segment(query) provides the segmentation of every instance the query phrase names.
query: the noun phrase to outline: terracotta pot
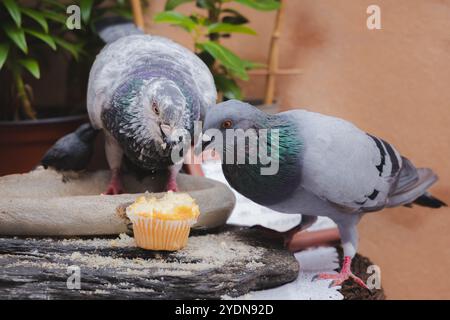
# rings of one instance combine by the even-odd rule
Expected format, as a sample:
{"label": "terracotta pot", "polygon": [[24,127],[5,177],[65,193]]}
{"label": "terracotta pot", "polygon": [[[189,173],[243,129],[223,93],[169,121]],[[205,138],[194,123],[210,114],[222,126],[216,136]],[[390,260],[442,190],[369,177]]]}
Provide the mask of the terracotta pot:
{"label": "terracotta pot", "polygon": [[48,149],[61,137],[73,131],[83,123],[88,121],[87,115],[72,116],[53,118],[38,120],[14,121],[0,121],[0,176],[15,173],[22,173],[27,172],[34,168]]}

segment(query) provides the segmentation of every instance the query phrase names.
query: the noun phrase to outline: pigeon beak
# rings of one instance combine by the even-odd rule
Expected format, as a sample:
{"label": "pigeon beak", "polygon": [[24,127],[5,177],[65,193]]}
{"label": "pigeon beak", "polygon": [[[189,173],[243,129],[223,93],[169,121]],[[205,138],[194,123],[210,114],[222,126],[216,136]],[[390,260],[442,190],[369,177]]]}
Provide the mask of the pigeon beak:
{"label": "pigeon beak", "polygon": [[173,128],[170,126],[166,124],[161,124],[160,126],[161,130],[166,137],[170,137],[173,131]]}
{"label": "pigeon beak", "polygon": [[208,135],[203,133],[202,136],[202,150],[203,150],[210,144],[214,141],[214,137],[212,137]]}
{"label": "pigeon beak", "polygon": [[180,136],[176,127],[170,126],[166,124],[161,124],[160,127],[162,132],[163,138],[163,144],[160,146],[165,150],[167,146],[172,147],[183,141],[183,136]]}

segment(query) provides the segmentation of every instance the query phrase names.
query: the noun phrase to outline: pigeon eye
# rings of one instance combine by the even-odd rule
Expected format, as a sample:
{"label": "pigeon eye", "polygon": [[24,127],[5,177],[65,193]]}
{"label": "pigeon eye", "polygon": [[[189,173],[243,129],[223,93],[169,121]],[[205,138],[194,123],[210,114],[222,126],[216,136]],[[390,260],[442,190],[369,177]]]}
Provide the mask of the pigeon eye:
{"label": "pigeon eye", "polygon": [[155,114],[158,115],[159,115],[160,111],[159,113],[159,109],[157,105],[155,104],[157,103],[153,103],[152,106],[152,108]]}
{"label": "pigeon eye", "polygon": [[222,127],[225,129],[228,129],[232,127],[233,124],[231,120],[226,120],[222,123]]}

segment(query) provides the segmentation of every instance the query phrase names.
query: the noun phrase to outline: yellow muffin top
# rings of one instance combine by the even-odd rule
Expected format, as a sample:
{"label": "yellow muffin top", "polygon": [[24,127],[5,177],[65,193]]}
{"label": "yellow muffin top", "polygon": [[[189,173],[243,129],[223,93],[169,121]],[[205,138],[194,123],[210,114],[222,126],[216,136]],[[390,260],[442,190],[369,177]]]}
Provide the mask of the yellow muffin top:
{"label": "yellow muffin top", "polygon": [[127,207],[126,212],[128,216],[133,215],[133,216],[150,217],[166,220],[196,219],[200,214],[198,205],[196,204],[194,199],[188,193],[174,193],[169,190],[163,197],[158,199],[154,197],[148,198],[144,196],[138,197],[134,203]]}

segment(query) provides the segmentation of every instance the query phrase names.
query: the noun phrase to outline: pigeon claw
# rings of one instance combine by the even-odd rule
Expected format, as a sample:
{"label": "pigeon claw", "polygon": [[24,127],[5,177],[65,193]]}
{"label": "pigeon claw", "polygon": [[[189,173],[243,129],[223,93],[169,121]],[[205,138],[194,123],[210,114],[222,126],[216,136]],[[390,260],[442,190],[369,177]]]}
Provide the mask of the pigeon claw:
{"label": "pigeon claw", "polygon": [[110,183],[107,188],[107,189],[104,194],[109,195],[113,195],[122,194],[124,192],[122,187],[120,186],[115,185],[111,183]]}
{"label": "pigeon claw", "polygon": [[104,194],[109,195],[113,195],[122,194],[124,191],[119,174],[113,172],[110,182]]}
{"label": "pigeon claw", "polygon": [[175,179],[170,179],[168,183],[167,182],[166,190],[169,191],[178,192],[179,190]]}
{"label": "pigeon claw", "polygon": [[358,277],[356,276],[352,273],[344,273],[332,274],[323,273],[316,275],[313,279],[313,281],[320,280],[332,280],[329,285],[329,287],[342,286],[342,285],[346,280],[351,279],[356,282],[360,286],[365,288],[368,289],[367,285]]}
{"label": "pigeon claw", "polygon": [[353,274],[350,269],[351,261],[351,257],[345,257],[343,265],[340,273],[335,274],[325,273],[321,273],[313,277],[312,281],[321,280],[332,280],[329,287],[341,286],[346,280],[351,279],[360,286],[364,288],[369,289],[363,280]]}

